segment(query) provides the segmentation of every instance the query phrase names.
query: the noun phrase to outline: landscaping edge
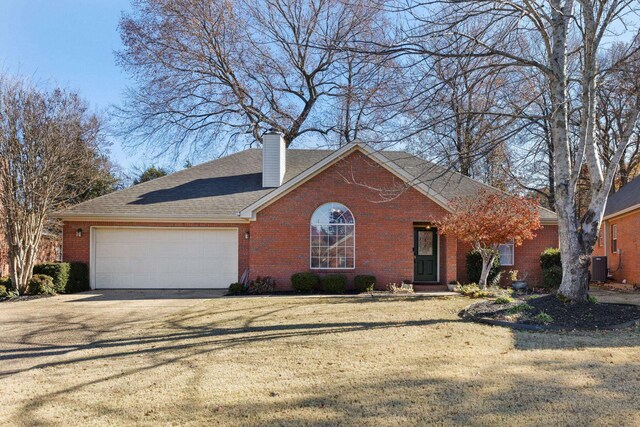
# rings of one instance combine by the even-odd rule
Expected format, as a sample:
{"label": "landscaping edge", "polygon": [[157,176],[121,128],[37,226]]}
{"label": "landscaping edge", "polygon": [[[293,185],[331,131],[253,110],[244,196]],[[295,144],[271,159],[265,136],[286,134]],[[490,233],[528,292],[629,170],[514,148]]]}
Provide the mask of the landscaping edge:
{"label": "landscaping edge", "polygon": [[535,325],[511,322],[503,321],[484,317],[480,318],[467,317],[459,316],[468,321],[496,326],[508,327],[513,329],[536,332],[553,331],[587,331],[610,330],[616,330],[625,329],[636,326],[640,326],[640,319],[637,319],[615,325],[606,326],[598,328],[568,328],[559,326],[547,325]]}

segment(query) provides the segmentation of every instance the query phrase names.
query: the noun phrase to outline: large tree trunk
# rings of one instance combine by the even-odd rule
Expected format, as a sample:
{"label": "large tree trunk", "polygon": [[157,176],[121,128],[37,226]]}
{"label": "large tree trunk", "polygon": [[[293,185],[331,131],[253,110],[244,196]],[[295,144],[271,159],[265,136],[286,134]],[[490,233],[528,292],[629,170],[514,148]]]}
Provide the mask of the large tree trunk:
{"label": "large tree trunk", "polygon": [[575,301],[586,301],[588,295],[589,281],[589,270],[591,253],[585,253],[577,240],[577,233],[573,232],[560,231],[560,248],[562,256],[562,261],[563,273],[561,285],[558,292],[565,297]]}

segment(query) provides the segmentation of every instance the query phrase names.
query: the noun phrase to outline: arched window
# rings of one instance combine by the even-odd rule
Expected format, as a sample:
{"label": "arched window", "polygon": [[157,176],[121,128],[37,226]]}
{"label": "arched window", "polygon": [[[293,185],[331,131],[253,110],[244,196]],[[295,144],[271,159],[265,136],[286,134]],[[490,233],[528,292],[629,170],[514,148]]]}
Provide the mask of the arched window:
{"label": "arched window", "polygon": [[310,231],[310,267],[314,269],[350,269],[355,268],[355,222],[352,212],[345,206],[338,203],[327,203],[317,208],[311,218]]}

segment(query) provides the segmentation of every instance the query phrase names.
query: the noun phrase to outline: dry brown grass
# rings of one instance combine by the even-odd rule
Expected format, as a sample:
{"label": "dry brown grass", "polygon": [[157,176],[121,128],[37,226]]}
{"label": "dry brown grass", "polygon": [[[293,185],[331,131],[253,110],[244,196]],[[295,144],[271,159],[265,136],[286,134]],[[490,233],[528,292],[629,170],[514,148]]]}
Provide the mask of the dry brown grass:
{"label": "dry brown grass", "polygon": [[[204,300],[153,321],[138,321],[126,324],[77,327],[80,320],[71,315],[65,320],[58,317],[53,335],[41,333],[33,326],[14,327],[14,334],[3,328],[0,376],[0,424],[24,425],[127,424],[164,425],[428,425],[640,425],[640,332],[632,331],[589,333],[521,333],[502,328],[463,322],[456,315],[470,301],[462,298],[435,299],[400,297],[375,299],[335,298],[238,298]],[[82,339],[78,337],[88,328],[91,333]]]}

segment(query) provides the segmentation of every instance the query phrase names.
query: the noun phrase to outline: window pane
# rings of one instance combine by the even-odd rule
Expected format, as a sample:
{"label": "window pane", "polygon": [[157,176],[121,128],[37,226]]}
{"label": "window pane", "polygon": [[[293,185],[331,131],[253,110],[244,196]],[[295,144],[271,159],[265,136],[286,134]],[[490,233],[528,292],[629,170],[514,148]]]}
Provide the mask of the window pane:
{"label": "window pane", "polygon": [[514,247],[513,243],[509,243],[500,245],[498,249],[500,254],[500,265],[514,265]]}
{"label": "window pane", "polygon": [[418,255],[424,255],[428,256],[433,255],[433,231],[425,230],[419,230],[418,233]]}
{"label": "window pane", "polygon": [[354,222],[354,220],[351,211],[347,209],[342,215],[343,219],[343,221],[342,222],[346,224],[353,224]]}
{"label": "window pane", "polygon": [[346,247],[344,251],[345,256],[350,258],[354,258],[354,249],[351,245],[351,247]]}
{"label": "window pane", "polygon": [[338,203],[328,203],[317,208],[311,218],[310,245],[310,262],[311,268],[355,268],[355,241],[354,237],[355,233],[354,218],[350,210],[345,206]]}

